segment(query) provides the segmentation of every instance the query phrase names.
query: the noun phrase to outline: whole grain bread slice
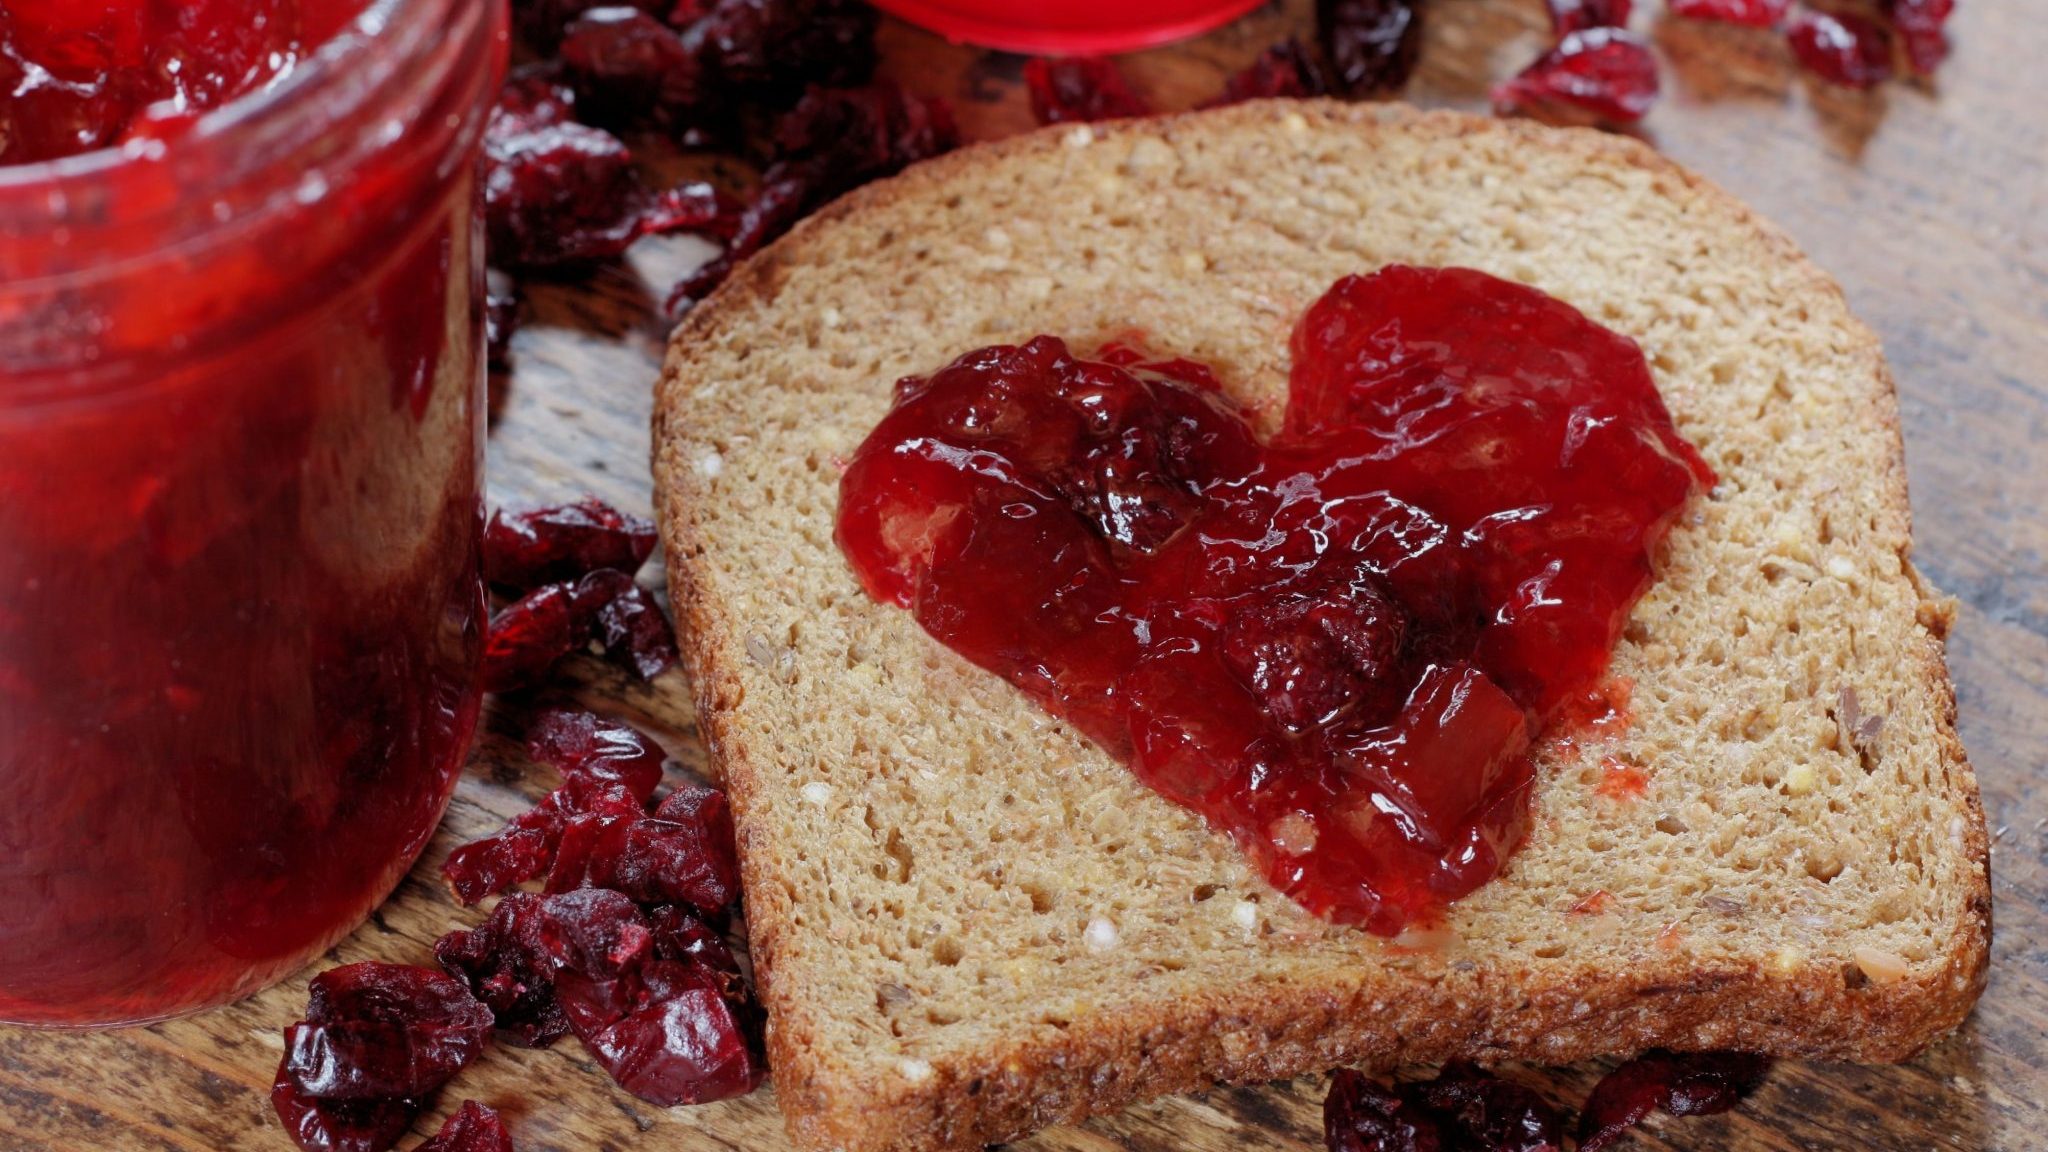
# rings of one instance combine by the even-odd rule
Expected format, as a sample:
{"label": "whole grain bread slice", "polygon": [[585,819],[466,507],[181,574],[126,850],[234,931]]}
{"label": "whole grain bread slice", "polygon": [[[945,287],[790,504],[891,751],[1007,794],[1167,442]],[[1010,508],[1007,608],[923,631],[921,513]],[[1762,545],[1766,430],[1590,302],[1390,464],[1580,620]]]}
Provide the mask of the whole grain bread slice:
{"label": "whole grain bread slice", "polygon": [[[777,1092],[796,1142],[811,1149],[962,1149],[1210,1081],[1256,1081],[1343,1065],[1511,1058],[1558,1062],[1658,1045],[1866,1061],[1901,1060],[1964,1018],[1982,988],[1991,929],[1986,840],[1975,781],[1956,737],[1942,642],[1949,612],[1914,572],[1896,400],[1877,340],[1785,237],[1728,196],[1629,139],[1385,106],[1266,102],[1181,117],[1051,130],[947,156],[841,200],[746,265],[676,331],[657,401],[654,460],[672,588],[707,735],[737,812],[751,938]],[[1636,609],[1613,669],[1634,683],[1631,727],[1611,745],[1544,750],[1533,834],[1502,876],[1453,908],[1443,928],[1388,941],[1314,920],[1265,887],[1230,845],[1012,689],[929,639],[907,613],[864,596],[832,541],[839,465],[888,407],[892,382],[979,346],[1051,332],[1085,343],[1136,328],[1161,348],[1200,358],[1277,423],[1295,317],[1337,277],[1392,262],[1473,266],[1543,288],[1641,343],[1678,424],[1723,478],[1672,535],[1661,579]],[[1618,800],[1600,788],[1608,755],[1647,771],[1647,794]]]}

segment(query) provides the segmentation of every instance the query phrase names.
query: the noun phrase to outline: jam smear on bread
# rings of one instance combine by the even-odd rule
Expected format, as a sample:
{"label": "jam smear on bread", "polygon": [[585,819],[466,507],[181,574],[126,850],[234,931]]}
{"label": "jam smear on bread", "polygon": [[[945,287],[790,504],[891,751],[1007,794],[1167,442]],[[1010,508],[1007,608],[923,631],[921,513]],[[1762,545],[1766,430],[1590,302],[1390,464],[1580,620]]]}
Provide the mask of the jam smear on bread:
{"label": "jam smear on bread", "polygon": [[973,351],[934,373],[900,382],[894,407],[856,452],[842,480],[837,539],[864,586],[877,600],[907,608],[934,638],[1013,684],[1127,764],[1150,786],[1230,834],[1273,884],[1315,914],[1391,936],[1496,876],[1529,828],[1530,744],[1552,718],[1598,685],[1632,606],[1652,581],[1654,554],[1681,510],[1714,476],[1672,424],[1638,346],[1542,292],[1469,269],[1395,266],[1338,281],[1298,322],[1284,427],[1265,440],[1208,367],[1115,343],[1084,359],[1054,336]]}

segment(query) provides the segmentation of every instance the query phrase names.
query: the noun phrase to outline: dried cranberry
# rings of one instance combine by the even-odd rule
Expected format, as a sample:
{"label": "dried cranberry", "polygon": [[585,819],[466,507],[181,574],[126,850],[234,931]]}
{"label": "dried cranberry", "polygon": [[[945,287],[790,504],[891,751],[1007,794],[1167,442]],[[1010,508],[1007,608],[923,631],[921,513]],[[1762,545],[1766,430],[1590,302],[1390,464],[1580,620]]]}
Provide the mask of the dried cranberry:
{"label": "dried cranberry", "polygon": [[321,1100],[306,1095],[292,1080],[287,1070],[281,1065],[271,1091],[271,1104],[291,1140],[304,1152],[380,1152],[393,1147],[425,1109],[425,1101],[416,1099],[386,1099],[335,1101]]}
{"label": "dried cranberry", "polygon": [[664,904],[650,909],[648,915],[656,958],[700,965],[733,978],[732,993],[740,997],[748,996],[738,963],[724,937],[693,910]]}
{"label": "dried cranberry", "polygon": [[1661,1108],[1677,1116],[1704,1115],[1728,1111],[1759,1086],[1773,1063],[1767,1056],[1729,1052],[1680,1054],[1657,1050],[1617,1066],[1596,1085],[1583,1110],[1579,1125],[1580,1152],[1595,1152],[1611,1144],[1653,1112]]}
{"label": "dried cranberry", "polygon": [[1954,11],[1954,0],[1889,0],[1887,6],[1895,31],[1904,44],[1907,58],[1914,71],[1922,75],[1932,75],[1948,55],[1951,47],[1944,27]]}
{"label": "dried cranberry", "polygon": [[1102,58],[1032,58],[1023,68],[1033,114],[1040,125],[1092,121],[1149,115],[1152,108],[1132,91],[1122,73],[1112,61]]}
{"label": "dried cranberry", "polygon": [[808,213],[857,186],[894,173],[913,162],[949,151],[959,144],[959,133],[946,102],[909,96],[896,86],[883,84],[861,89],[813,89],[778,123],[774,136],[778,157],[766,170],[753,196],[722,231],[726,252],[677,285],[669,298],[670,309],[681,310],[716,287],[736,264],[781,235]]}
{"label": "dried cranberry", "polygon": [[651,679],[675,665],[679,658],[672,626],[656,601],[625,572],[617,569],[598,569],[575,583],[571,596],[571,615],[581,641],[595,640],[602,644],[610,660],[629,668],[644,679]]}
{"label": "dried cranberry", "polygon": [[1203,107],[1219,107],[1259,98],[1304,98],[1324,95],[1329,92],[1330,83],[1327,71],[1319,57],[1298,40],[1290,38],[1266,49],[1249,65],[1227,78],[1223,92]]}
{"label": "dried cranberry", "polygon": [[486,691],[501,692],[529,686],[543,677],[560,659],[598,639],[602,641],[609,657],[649,679],[674,666],[679,659],[672,626],[659,606],[625,571],[601,568],[574,583],[542,584],[492,618],[481,675]]}
{"label": "dried cranberry", "polygon": [[1783,19],[1789,6],[1789,0],[1670,0],[1670,10],[1673,15],[1684,18],[1720,22],[1751,27],[1774,27]]}
{"label": "dried cranberry", "polygon": [[1452,1136],[1455,1145],[1483,1152],[1562,1152],[1564,1145],[1564,1123],[1557,1111],[1535,1092],[1466,1064],[1447,1065],[1434,1080],[1400,1084],[1402,1098],[1418,1103],[1435,1115],[1446,1134]]}
{"label": "dried cranberry", "polygon": [[554,865],[565,826],[576,817],[586,815],[639,816],[661,778],[664,755],[660,747],[635,729],[583,712],[551,710],[542,714],[528,731],[529,754],[560,769],[567,779],[560,787],[494,835],[456,848],[442,866],[443,874],[462,903],[469,904],[545,873]]}
{"label": "dried cranberry", "polygon": [[671,22],[685,27],[683,40],[723,99],[784,106],[811,86],[838,87],[865,84],[873,74],[877,58],[874,37],[878,22],[875,10],[857,0],[714,0],[702,12],[686,0],[670,16]]}
{"label": "dried cranberry", "polygon": [[1892,53],[1888,35],[1882,26],[1869,18],[1848,13],[1829,13],[1810,10],[1800,13],[1785,33],[1797,60],[1804,68],[1827,82],[1856,89],[1869,89],[1892,75]]}
{"label": "dried cranberry", "polygon": [[[758,1084],[765,1071],[758,1044],[759,1011],[725,941],[695,914],[670,904],[654,908],[650,918],[627,894],[609,889],[589,888],[541,897],[519,892],[506,897],[479,928],[442,937],[435,954],[446,969],[468,985],[513,1041],[540,1048],[573,1030],[601,1065],[628,1091],[661,1105],[701,1102],[741,1094]],[[731,833],[722,795],[703,789],[682,790],[658,811],[667,818],[645,821],[674,836],[677,829]],[[693,868],[732,858],[729,841],[720,852],[698,851]],[[711,880],[695,872],[684,878],[700,885]],[[614,818],[613,826],[630,826],[631,818]]]}
{"label": "dried cranberry", "polygon": [[473,994],[490,1009],[497,1027],[516,1045],[545,1048],[570,1030],[553,992],[554,968],[540,937],[545,917],[543,898],[524,892],[506,895],[482,924],[471,930],[450,932],[436,941],[435,956],[446,972],[465,982]]}
{"label": "dried cranberry", "polygon": [[301,1093],[319,1100],[371,1100],[427,1097],[481,1053],[492,1027],[491,1014],[462,983],[431,969],[378,962],[364,962],[326,971],[312,981],[306,1019],[288,1028],[283,1068]]}
{"label": "dried cranberry", "polygon": [[1324,1133],[1328,1152],[1446,1152],[1447,1146],[1437,1120],[1421,1107],[1406,1100],[1372,1078],[1347,1068],[1332,1072],[1330,1087],[1324,1103]]}
{"label": "dried cranberry", "polygon": [[1316,0],[1318,36],[1333,68],[1335,90],[1353,97],[1396,91],[1406,85],[1419,56],[1422,20],[1418,0]]}
{"label": "dried cranberry", "polygon": [[633,573],[651,556],[656,537],[654,526],[646,520],[620,512],[593,496],[574,503],[515,512],[500,510],[492,516],[483,538],[483,568],[491,583],[525,591],[549,582],[577,579],[597,569],[613,568]]}
{"label": "dried cranberry", "polygon": [[567,971],[558,978],[558,990],[574,1030],[594,1059],[629,1093],[660,1106],[704,1103],[745,1094],[761,1083],[766,1069],[742,1012],[725,995],[723,981],[710,968],[656,959],[636,966],[609,980],[595,980]]}
{"label": "dried cranberry", "polygon": [[501,692],[530,685],[541,679],[554,664],[588,639],[587,629],[579,629],[573,608],[572,589],[567,585],[553,584],[541,586],[492,617],[483,658],[482,683],[486,691]]}
{"label": "dried cranberry", "polygon": [[493,835],[455,848],[442,866],[443,875],[460,902],[467,906],[545,873],[554,863],[563,827],[582,809],[571,804],[567,789],[550,794],[532,808],[514,817],[503,829]]}
{"label": "dried cranberry", "polygon": [[442,874],[461,903],[467,906],[544,873],[551,866],[559,840],[559,828],[567,819],[559,816],[549,799],[513,820],[499,833],[456,847],[442,865]]}
{"label": "dried cranberry", "polygon": [[651,594],[635,584],[608,599],[596,612],[597,637],[613,661],[631,669],[642,679],[651,680],[675,666],[680,658],[672,625]]}
{"label": "dried cranberry", "polygon": [[573,818],[564,830],[554,867],[547,878],[550,893],[586,888],[614,889],[646,904],[685,904],[707,912],[719,912],[739,897],[739,879],[731,816],[724,794],[711,788],[682,788],[665,800],[653,818],[595,815]]}
{"label": "dried cranberry", "polygon": [[776,124],[774,137],[779,167],[807,166],[819,169],[814,183],[843,189],[894,172],[914,162],[948,151],[960,142],[949,106],[942,100],[918,98],[889,83],[856,89],[813,89]]}
{"label": "dried cranberry", "polygon": [[689,183],[656,195],[642,183],[626,146],[610,133],[571,120],[577,98],[550,66],[523,69],[509,79],[486,125],[484,140],[484,211],[491,264],[504,268],[530,269],[579,264],[616,257],[641,236],[681,230],[721,231],[729,219],[729,206],[709,184]]}
{"label": "dried cranberry", "polygon": [[1492,89],[1494,109],[1503,114],[1566,104],[1610,121],[1625,122],[1639,120],[1653,104],[1660,90],[1656,62],[1646,42],[1634,34],[1618,28],[1596,27],[1566,35],[1558,44],[1522,72]]}
{"label": "dried cranberry", "polygon": [[627,204],[641,193],[626,147],[611,134],[573,122],[576,94],[560,80],[559,70],[547,64],[517,70],[507,81],[488,120],[485,135],[485,212],[492,264],[508,267],[545,265],[573,257],[554,251],[555,233],[599,227],[622,234],[631,230]]}
{"label": "dried cranberry", "polygon": [[558,976],[567,970],[596,981],[612,981],[652,957],[656,941],[647,919],[631,899],[617,892],[589,889],[544,897],[522,892],[507,895],[479,928],[448,933],[436,943],[436,959],[488,1006],[499,1028],[521,1046],[546,1047],[570,1029],[556,990]]}
{"label": "dried cranberry", "polygon": [[694,109],[704,98],[700,63],[677,32],[648,13],[629,7],[599,7],[584,12],[566,27],[559,55],[577,94],[579,113],[589,121],[610,126],[648,121],[670,123]]}
{"label": "dried cranberry", "polygon": [[655,939],[654,955],[657,959],[682,962],[697,966],[712,977],[750,1035],[758,1033],[765,1017],[748,982],[724,937],[707,922],[689,910],[672,906],[662,906],[649,909],[649,920]]}
{"label": "dried cranberry", "polygon": [[666,755],[661,746],[636,728],[583,710],[549,709],[538,714],[527,728],[526,747],[529,757],[561,770],[573,784],[581,779],[622,785],[639,800],[645,802],[660,784]]}
{"label": "dried cranberry", "polygon": [[541,917],[539,939],[542,948],[558,979],[565,971],[603,982],[616,979],[651,959],[654,940],[648,920],[635,902],[623,893],[598,888],[550,895],[540,905]]}
{"label": "dried cranberry", "polygon": [[718,866],[722,874],[733,876],[736,885],[736,850],[729,801],[725,793],[717,789],[700,786],[684,786],[673,791],[655,808],[654,815],[659,819],[684,823],[700,829],[708,845],[721,852],[726,861]]}
{"label": "dried cranberry", "polygon": [[1632,12],[1632,0],[1546,0],[1555,33],[1561,37],[1593,27],[1626,27]]}
{"label": "dried cranberry", "polygon": [[502,1119],[495,1110],[471,1100],[465,1100],[434,1137],[418,1146],[414,1152],[514,1152],[514,1147]]}

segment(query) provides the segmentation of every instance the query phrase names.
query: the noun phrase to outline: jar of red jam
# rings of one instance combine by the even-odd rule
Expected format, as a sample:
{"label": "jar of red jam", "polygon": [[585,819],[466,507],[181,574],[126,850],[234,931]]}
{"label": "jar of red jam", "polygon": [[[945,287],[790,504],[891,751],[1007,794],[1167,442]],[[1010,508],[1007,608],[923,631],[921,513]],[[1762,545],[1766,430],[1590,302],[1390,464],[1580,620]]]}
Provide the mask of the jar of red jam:
{"label": "jar of red jam", "polygon": [[150,1020],[231,1001],[284,976],[365,920],[423,849],[446,805],[474,727],[487,603],[479,572],[483,414],[482,255],[475,204],[477,137],[504,67],[506,14],[501,0],[10,0],[0,8],[0,1021],[94,1026]]}

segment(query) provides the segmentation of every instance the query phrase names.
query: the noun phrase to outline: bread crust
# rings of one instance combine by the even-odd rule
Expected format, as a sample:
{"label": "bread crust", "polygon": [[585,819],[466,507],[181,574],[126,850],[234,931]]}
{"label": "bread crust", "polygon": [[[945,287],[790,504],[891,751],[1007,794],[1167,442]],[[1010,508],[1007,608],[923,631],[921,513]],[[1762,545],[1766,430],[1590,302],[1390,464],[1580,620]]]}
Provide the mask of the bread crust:
{"label": "bread crust", "polygon": [[[1223,1082],[1254,1083],[1349,1065],[1379,1069],[1458,1058],[1558,1063],[1661,1046],[1682,1049],[1746,1048],[1790,1057],[1875,1062],[1903,1061],[1966,1017],[1985,984],[1991,929],[1988,844],[1977,788],[1954,726],[1954,695],[1944,659],[1944,609],[1907,566],[1921,599],[1916,675],[1935,688],[1937,757],[1964,818],[1961,850],[1979,865],[1938,961],[1890,984],[1854,986],[1837,971],[1811,966],[1787,974],[1762,961],[1706,964],[1682,955],[1622,972],[1594,968],[1536,979],[1511,965],[1422,967],[1422,978],[1362,968],[1349,984],[1247,983],[1074,1020],[1054,1037],[1034,1037],[948,1061],[918,1079],[852,1075],[815,1044],[819,1005],[777,967],[787,939],[798,931],[761,822],[750,818],[761,780],[778,769],[732,723],[744,699],[745,621],[703,587],[702,566],[717,542],[704,534],[695,511],[712,497],[702,476],[667,449],[689,429],[694,351],[774,304],[789,275],[811,266],[819,239],[887,207],[944,196],[951,182],[995,164],[1051,162],[1075,130],[1057,128],[956,152],[841,198],[745,264],[676,328],[655,410],[655,465],[671,595],[711,757],[730,787],[739,831],[751,946],[761,996],[769,1011],[768,1054],[792,1138],[807,1149],[941,1150],[974,1148],[1155,1096]],[[1285,118],[1442,138],[1506,135],[1533,148],[1568,151],[1590,164],[1636,169],[1667,188],[1716,202],[1768,250],[1796,291],[1840,297],[1840,289],[1773,227],[1723,192],[1631,139],[1394,106],[1269,101],[1213,112],[1092,126],[1100,141],[1192,131],[1278,131]],[[1853,321],[1841,337],[1875,364],[1879,382],[1855,417],[1885,439],[1882,514],[1902,539],[1911,530],[1897,404],[1876,336]]]}

